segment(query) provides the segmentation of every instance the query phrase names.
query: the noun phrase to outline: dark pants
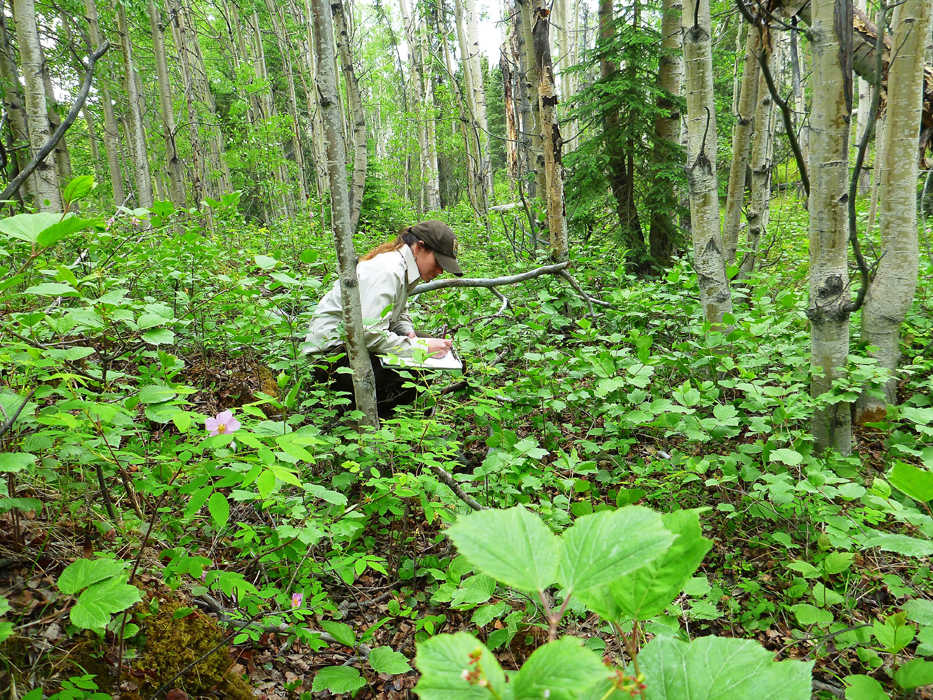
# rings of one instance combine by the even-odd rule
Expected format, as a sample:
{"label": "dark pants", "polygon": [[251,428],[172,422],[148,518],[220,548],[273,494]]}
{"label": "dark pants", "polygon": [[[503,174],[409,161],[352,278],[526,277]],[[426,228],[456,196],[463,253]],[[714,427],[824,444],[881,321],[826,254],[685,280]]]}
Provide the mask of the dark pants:
{"label": "dark pants", "polygon": [[[409,381],[393,370],[382,366],[377,355],[370,352],[370,360],[375,380],[378,413],[380,418],[384,419],[392,417],[396,406],[413,404],[419,394],[414,386],[404,387],[403,384]],[[337,372],[337,368],[349,368],[348,354],[344,353],[339,359],[316,371],[316,378],[320,381],[329,383],[335,390],[348,393],[354,408],[356,407],[353,389],[352,373],[346,372]]]}

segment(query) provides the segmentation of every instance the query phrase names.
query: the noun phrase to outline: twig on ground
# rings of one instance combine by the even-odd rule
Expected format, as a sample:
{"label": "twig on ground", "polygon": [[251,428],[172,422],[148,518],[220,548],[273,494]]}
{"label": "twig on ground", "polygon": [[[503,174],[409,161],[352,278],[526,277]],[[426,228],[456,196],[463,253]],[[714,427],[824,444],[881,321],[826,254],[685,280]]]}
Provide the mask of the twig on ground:
{"label": "twig on ground", "polygon": [[480,504],[472,497],[465,493],[460,485],[456,482],[451,474],[442,468],[437,466],[432,465],[430,467],[439,480],[449,487],[458,497],[474,510],[483,510],[486,508]]}

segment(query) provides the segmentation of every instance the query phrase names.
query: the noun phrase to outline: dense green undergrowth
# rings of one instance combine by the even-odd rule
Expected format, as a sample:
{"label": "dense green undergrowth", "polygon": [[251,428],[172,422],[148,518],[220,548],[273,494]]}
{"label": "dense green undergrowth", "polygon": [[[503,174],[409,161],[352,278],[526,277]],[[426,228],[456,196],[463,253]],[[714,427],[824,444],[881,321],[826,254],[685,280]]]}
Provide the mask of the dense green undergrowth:
{"label": "dense green undergrowth", "polygon": [[[325,690],[373,695],[390,678],[413,678],[412,664],[421,672],[422,697],[449,697],[463,682],[467,691],[531,698],[545,687],[536,681],[557,658],[587,672],[593,695],[584,694],[583,671],[570,692],[549,697],[679,697],[675,688],[661,691],[650,670],[693,655],[738,653],[688,643],[711,634],[750,640],[742,648],[751,669],[773,661],[812,662],[816,691],[847,688],[848,698],[902,697],[933,679],[933,274],[929,258],[921,262],[921,283],[905,334],[901,403],[883,421],[859,428],[853,457],[814,454],[807,424],[815,403],[848,400],[881,384],[883,374],[861,349],[849,358],[849,377],[830,396],[809,397],[804,214],[793,200],[777,202],[763,271],[736,289],[729,333],[708,331],[700,320],[693,276],[685,260],[658,279],[640,279],[627,274],[612,246],[590,243],[574,252],[573,274],[582,287],[611,305],[591,307],[559,278],[545,276],[503,288],[507,309],[487,289],[451,289],[420,296],[411,304],[416,325],[434,333],[452,332],[468,366],[465,389],[444,391],[460,378],[447,376],[413,377],[425,389],[418,405],[362,435],[340,409],[347,401],[314,382],[312,360],[300,352],[308,314],[334,277],[332,242],[317,219],[289,222],[272,231],[238,220],[233,202],[219,203],[210,218],[175,211],[163,204],[105,219],[29,215],[0,221],[0,407],[9,419],[22,409],[0,446],[6,494],[0,499],[0,544],[5,588],[0,659],[11,687],[69,696],[185,688],[186,668],[146,663],[147,640],[168,623],[216,615],[240,658],[270,645],[270,633],[315,661],[287,687],[296,696]],[[619,603],[606,607],[626,578],[660,567],[677,533],[689,537],[671,513],[695,513],[691,537],[708,543],[690,569],[673,574],[669,598],[643,617]],[[490,233],[456,210],[448,216],[459,236],[464,267],[472,277],[525,270],[537,264],[497,224]],[[496,523],[494,512],[530,519],[546,538],[560,536],[553,574],[529,581],[481,561],[483,551],[522,551],[514,522]],[[666,546],[635,548],[626,567],[611,568],[608,552],[571,550],[583,527],[603,528],[595,541],[635,541],[653,531]],[[493,510],[463,518],[470,509],[430,467],[449,470],[462,492]],[[227,409],[240,426],[209,437],[204,423]],[[365,229],[356,243],[361,251],[393,234]],[[584,579],[585,566],[605,566],[613,575]],[[444,677],[444,660],[467,656]],[[59,626],[55,638],[42,642],[50,623]],[[500,667],[522,669],[506,682]]]}

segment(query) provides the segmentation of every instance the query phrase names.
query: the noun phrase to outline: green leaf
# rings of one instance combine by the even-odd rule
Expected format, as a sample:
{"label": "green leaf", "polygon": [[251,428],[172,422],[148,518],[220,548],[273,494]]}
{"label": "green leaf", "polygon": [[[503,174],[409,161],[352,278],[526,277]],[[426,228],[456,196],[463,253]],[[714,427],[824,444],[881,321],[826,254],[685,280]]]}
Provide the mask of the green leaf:
{"label": "green leaf", "polygon": [[85,588],[99,581],[121,574],[125,567],[125,562],[108,558],[100,558],[95,560],[85,559],[78,559],[67,567],[58,578],[57,585],[60,591],[67,595],[73,595]]}
{"label": "green leaf", "polygon": [[779,698],[783,700],[811,700],[811,674],[813,663],[791,660],[775,663],[772,653],[753,641],[709,636],[700,638],[688,643],[671,637],[658,636],[645,646],[639,656],[639,664],[645,678],[644,700],[734,700],[754,698]]}
{"label": "green leaf", "polygon": [[902,612],[887,617],[884,621],[876,620],[872,625],[872,632],[880,644],[890,653],[895,653],[906,647],[913,639],[915,635],[915,628],[905,622],[906,614]]}
{"label": "green leaf", "polygon": [[62,217],[61,213],[42,212],[31,214],[21,214],[0,220],[0,233],[4,233],[14,238],[31,243],[37,243],[39,235],[42,231],[57,223]]}
{"label": "green leaf", "polygon": [[122,582],[114,578],[93,585],[82,593],[70,614],[70,620],[75,626],[85,629],[99,629],[106,626],[112,614],[129,608],[141,599],[140,591],[134,586]]}
{"label": "green leaf", "polygon": [[157,346],[160,345],[165,345],[174,343],[175,337],[174,332],[165,328],[154,328],[144,332],[142,335],[142,339],[148,344]]}
{"label": "green leaf", "polygon": [[211,515],[215,528],[219,531],[225,526],[229,519],[230,509],[228,500],[221,492],[214,491],[211,495],[208,501],[208,509]]}
{"label": "green leaf", "polygon": [[80,294],[72,286],[64,283],[54,282],[48,282],[32,286],[24,290],[23,294],[27,295],[31,294],[35,295],[54,296],[70,296]]}
{"label": "green leaf", "polygon": [[527,591],[544,590],[554,582],[560,549],[560,540],[547,527],[537,515],[531,513],[519,505],[505,510],[493,510],[477,512],[461,518],[447,530],[447,534],[467,560],[479,570],[518,590]]}
{"label": "green leaf", "polygon": [[42,503],[39,499],[20,497],[13,498],[5,497],[0,497],[0,513],[4,513],[12,510],[16,510],[22,512],[36,512],[42,509]]}
{"label": "green leaf", "polygon": [[69,214],[65,219],[57,222],[41,231],[37,237],[36,241],[37,245],[44,247],[50,246],[62,239],[76,232],[89,227],[95,223],[92,219],[84,219]]}
{"label": "green leaf", "polygon": [[354,647],[356,644],[356,636],[351,626],[340,622],[323,620],[321,624],[325,631],[328,633],[339,643],[349,647]]}
{"label": "green leaf", "polygon": [[557,574],[559,582],[567,589],[578,592],[605,585],[655,560],[670,548],[675,536],[664,527],[660,514],[640,506],[629,506],[613,511],[605,511],[581,517],[562,535],[563,546]]}
{"label": "green leaf", "polygon": [[312,692],[319,693],[326,690],[336,694],[347,693],[354,693],[365,685],[366,681],[360,675],[358,670],[350,666],[330,666],[320,669],[314,678]]}
{"label": "green leaf", "polygon": [[320,499],[335,505],[342,506],[346,506],[348,501],[346,496],[339,492],[331,490],[316,484],[306,484],[305,487],[308,492]]}
{"label": "green leaf", "polygon": [[36,456],[30,453],[12,452],[4,452],[0,454],[0,473],[14,473],[19,472],[32,466],[36,461]]}
{"label": "green leaf", "polygon": [[583,646],[582,640],[574,637],[564,637],[540,647],[530,655],[512,681],[514,693],[516,700],[548,697],[552,700],[575,700],[579,694],[605,678],[610,672],[597,653]]}
{"label": "green leaf", "polygon": [[878,681],[869,676],[861,674],[854,674],[843,677],[843,680],[846,684],[845,696],[846,700],[888,700],[888,695],[884,692],[883,687]]}
{"label": "green leaf", "polygon": [[795,450],[784,448],[780,448],[771,451],[769,457],[769,461],[777,461],[785,464],[789,466],[795,466],[801,464],[803,460],[803,458],[801,454]]}
{"label": "green leaf", "polygon": [[0,616],[6,614],[11,608],[10,604],[6,597],[0,595]]}
{"label": "green leaf", "polygon": [[91,192],[97,186],[93,175],[79,175],[71,180],[62,190],[62,199],[66,202],[74,202],[81,199]]}
{"label": "green leaf", "polygon": [[2,621],[4,622],[0,622],[0,644],[5,640],[12,635],[14,628],[13,622]]}
{"label": "green leaf", "polygon": [[913,599],[908,601],[904,604],[903,609],[908,619],[923,625],[933,625],[933,601],[922,599]]}
{"label": "green leaf", "polygon": [[[414,690],[421,700],[487,700],[493,697],[488,688],[478,684],[477,680],[484,679],[500,698],[505,695],[505,676],[498,662],[486,646],[472,635],[465,632],[453,634],[441,634],[417,644],[415,665],[422,675]],[[476,675],[467,678],[470,673]]]}
{"label": "green leaf", "polygon": [[905,556],[924,557],[933,555],[933,541],[921,539],[899,534],[878,534],[865,539],[862,544],[866,547],[877,547],[882,550],[894,552]]}
{"label": "green leaf", "polygon": [[368,659],[371,666],[375,671],[394,675],[399,674],[406,673],[412,670],[405,656],[387,646],[380,646],[371,651]]}
{"label": "green leaf", "polygon": [[585,605],[605,619],[615,621],[622,617],[645,620],[661,613],[684,587],[712,545],[711,541],[703,537],[697,510],[679,510],[662,516],[662,523],[666,529],[677,536],[671,547],[659,558],[611,583],[608,587],[593,589],[576,594]]}
{"label": "green leaf", "polygon": [[264,270],[269,270],[275,267],[277,263],[276,259],[268,256],[262,255],[255,255],[254,260],[257,266]]}
{"label": "green leaf", "polygon": [[140,388],[139,393],[139,402],[146,404],[153,404],[165,402],[175,397],[177,393],[174,389],[163,385],[147,385]]}
{"label": "green leaf", "polygon": [[897,461],[888,476],[890,484],[915,500],[926,502],[933,500],[933,472]]}
{"label": "green leaf", "polygon": [[933,662],[919,659],[913,659],[897,669],[894,674],[894,680],[903,689],[908,690],[924,686],[933,684]]}
{"label": "green leaf", "polygon": [[854,554],[847,552],[831,552],[826,556],[821,565],[825,574],[832,575],[840,573],[849,568],[854,558]]}
{"label": "green leaf", "polygon": [[798,621],[801,625],[808,626],[815,624],[821,627],[826,627],[832,623],[834,618],[833,614],[830,612],[807,603],[801,603],[789,607],[794,613]]}

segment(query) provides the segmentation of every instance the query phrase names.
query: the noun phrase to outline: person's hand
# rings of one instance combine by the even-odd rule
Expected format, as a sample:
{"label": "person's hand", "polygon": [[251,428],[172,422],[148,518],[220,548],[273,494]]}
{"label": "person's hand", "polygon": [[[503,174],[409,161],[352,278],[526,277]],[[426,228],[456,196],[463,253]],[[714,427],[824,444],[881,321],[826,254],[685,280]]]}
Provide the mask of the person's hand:
{"label": "person's hand", "polygon": [[415,339],[418,337],[416,333],[412,330],[407,335],[407,337],[414,340]]}
{"label": "person's hand", "polygon": [[427,346],[429,355],[437,357],[441,357],[447,354],[452,346],[452,341],[448,339],[434,338],[426,338]]}

